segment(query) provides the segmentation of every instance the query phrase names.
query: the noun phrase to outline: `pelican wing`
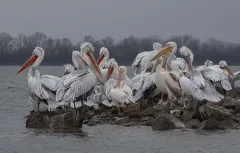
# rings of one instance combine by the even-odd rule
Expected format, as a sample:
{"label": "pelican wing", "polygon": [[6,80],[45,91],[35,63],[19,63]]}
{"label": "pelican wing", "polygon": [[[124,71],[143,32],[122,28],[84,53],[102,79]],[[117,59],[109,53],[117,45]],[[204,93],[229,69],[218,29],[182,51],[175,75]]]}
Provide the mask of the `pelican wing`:
{"label": "pelican wing", "polygon": [[64,94],[63,99],[63,101],[69,102],[73,101],[77,98],[85,94],[93,88],[97,83],[97,79],[94,73],[88,73],[86,74],[81,76],[77,78],[71,83],[70,88],[68,88]]}
{"label": "pelican wing", "polygon": [[30,92],[31,92],[39,98],[42,99],[48,99],[49,97],[48,91],[47,90],[44,86],[39,79],[33,77],[29,77],[28,80],[28,85]]}
{"label": "pelican wing", "polygon": [[224,97],[223,95],[219,94],[215,88],[210,82],[209,80],[205,80],[206,85],[204,86],[202,90],[205,94],[205,99],[211,102],[217,102],[221,101]]}
{"label": "pelican wing", "polygon": [[57,84],[60,79],[60,78],[55,76],[49,75],[42,75],[41,78],[41,80],[40,80],[43,85],[47,88],[52,91],[56,91],[57,89]]}
{"label": "pelican wing", "polygon": [[186,61],[184,59],[180,58],[176,58],[176,59],[171,61],[171,65],[172,69],[176,71],[180,71],[187,70],[188,67]]}
{"label": "pelican wing", "polygon": [[213,66],[209,66],[205,68],[204,69],[202,72],[204,76],[208,79],[209,79],[214,82],[220,81],[228,78],[228,77],[224,71],[225,70],[220,69],[219,66],[215,65]]}
{"label": "pelican wing", "polygon": [[205,86],[205,81],[200,71],[194,70],[191,76],[190,75],[190,79],[195,83],[193,84],[197,84],[195,85],[200,88],[204,86]]}
{"label": "pelican wing", "polygon": [[111,89],[115,87],[114,86],[116,81],[114,78],[112,78],[110,79],[106,82],[104,87],[105,89],[105,94],[107,97],[107,99],[108,97],[111,101],[112,99],[111,100],[109,94]]}
{"label": "pelican wing", "polygon": [[179,83],[183,92],[184,93],[192,96],[198,100],[203,100],[205,97],[205,95],[203,91],[193,82],[186,77],[184,76],[180,78]]}

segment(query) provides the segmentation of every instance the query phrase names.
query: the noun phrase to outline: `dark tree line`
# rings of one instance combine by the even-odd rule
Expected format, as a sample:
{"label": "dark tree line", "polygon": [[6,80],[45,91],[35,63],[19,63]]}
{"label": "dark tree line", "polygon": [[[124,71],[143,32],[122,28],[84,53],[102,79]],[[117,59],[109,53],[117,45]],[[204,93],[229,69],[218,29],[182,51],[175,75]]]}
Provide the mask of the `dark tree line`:
{"label": "dark tree line", "polygon": [[110,52],[110,56],[115,58],[120,64],[131,64],[134,59],[138,53],[144,51],[148,50],[152,50],[152,46],[153,42],[157,41],[164,45],[169,41],[173,41],[177,43],[179,47],[185,45],[193,51],[195,56],[194,63],[195,65],[202,64],[205,60],[210,59],[217,62],[223,59],[227,61],[229,65],[239,65],[240,63],[239,58],[240,60],[240,44],[236,44],[224,42],[220,40],[213,38],[208,39],[206,42],[201,42],[200,40],[188,35],[180,36],[173,36],[166,40],[161,39],[161,37],[155,36],[144,38],[137,38],[133,36],[128,37],[123,39],[119,41],[115,41],[112,37],[109,36],[100,40],[96,40],[91,36],[85,36],[82,41],[75,44],[68,38],[65,37],[61,39],[54,39],[50,37],[43,33],[37,32],[32,35],[28,36],[20,33],[17,37],[13,37],[6,33],[0,33],[0,65],[19,65],[23,64],[28,57],[32,54],[33,49],[37,46],[42,47],[45,51],[45,56],[44,60],[43,65],[60,65],[66,63],[71,63],[71,54],[73,50],[79,50],[81,43],[86,41],[91,42],[94,46],[96,51],[95,54],[97,55],[99,51],[100,47],[107,47]]}

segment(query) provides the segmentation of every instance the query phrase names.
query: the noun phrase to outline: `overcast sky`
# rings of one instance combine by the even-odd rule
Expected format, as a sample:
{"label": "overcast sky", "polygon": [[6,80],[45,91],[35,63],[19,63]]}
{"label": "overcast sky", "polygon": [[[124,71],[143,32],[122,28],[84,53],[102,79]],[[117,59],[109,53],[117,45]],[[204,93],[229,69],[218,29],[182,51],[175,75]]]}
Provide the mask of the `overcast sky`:
{"label": "overcast sky", "polygon": [[240,42],[240,0],[0,0],[0,32],[7,32],[14,36],[21,32],[25,34],[31,34],[37,31],[45,33],[55,38],[65,36],[70,38],[75,41],[81,40],[84,35],[91,35],[97,38],[102,38],[106,36],[112,36],[113,38],[120,39],[131,35],[143,37],[144,36],[159,35],[165,38],[174,35],[190,34],[205,41],[208,37],[214,37],[230,42]]}

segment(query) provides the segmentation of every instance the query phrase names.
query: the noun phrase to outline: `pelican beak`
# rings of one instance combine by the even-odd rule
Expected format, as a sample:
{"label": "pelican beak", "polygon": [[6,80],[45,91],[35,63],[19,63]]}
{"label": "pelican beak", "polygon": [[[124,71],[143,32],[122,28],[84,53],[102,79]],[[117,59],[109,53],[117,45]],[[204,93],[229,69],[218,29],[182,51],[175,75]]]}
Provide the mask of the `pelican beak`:
{"label": "pelican beak", "polygon": [[107,77],[107,81],[108,81],[113,73],[114,69],[115,68],[111,66],[108,68]]}
{"label": "pelican beak", "polygon": [[25,63],[17,73],[17,74],[23,71],[24,70],[33,63],[37,60],[38,56],[34,55],[32,55]]}
{"label": "pelican beak", "polygon": [[233,72],[226,66],[225,66],[224,70],[226,70],[230,76],[234,76]]}
{"label": "pelican beak", "polygon": [[157,59],[163,55],[168,53],[172,51],[173,49],[173,47],[165,46],[167,47],[165,47],[158,52],[150,61],[153,61]]}
{"label": "pelican beak", "polygon": [[105,56],[106,55],[101,55],[103,56],[100,56],[97,62],[98,65],[101,63]]}
{"label": "pelican beak", "polygon": [[94,68],[101,78],[102,78],[102,74],[100,69],[97,63],[96,62],[96,61],[93,56],[91,52],[90,53],[88,50],[87,55],[89,59],[92,64],[93,68]]}

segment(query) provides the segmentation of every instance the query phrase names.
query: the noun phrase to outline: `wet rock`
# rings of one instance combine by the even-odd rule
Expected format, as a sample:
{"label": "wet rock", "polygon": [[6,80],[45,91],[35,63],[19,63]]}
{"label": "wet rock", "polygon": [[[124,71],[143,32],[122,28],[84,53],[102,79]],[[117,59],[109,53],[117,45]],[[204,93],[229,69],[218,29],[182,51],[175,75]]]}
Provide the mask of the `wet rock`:
{"label": "wet rock", "polygon": [[28,128],[49,128],[54,131],[59,132],[75,132],[82,128],[83,120],[85,119],[85,115],[84,114],[86,113],[84,109],[81,109],[77,110],[61,110],[49,112],[33,112],[27,117],[26,126]]}
{"label": "wet rock", "polygon": [[223,107],[215,105],[207,104],[205,108],[205,111],[209,118],[210,119],[214,119],[220,121],[228,119],[233,115],[230,110],[227,109]]}
{"label": "wet rock", "polygon": [[182,117],[181,115],[181,120],[186,121],[188,121],[192,119],[193,113],[192,112],[184,111]]}
{"label": "wet rock", "polygon": [[225,120],[220,123],[225,127],[223,128],[227,128],[226,129],[228,128],[233,129],[239,129],[239,123],[235,122],[237,121],[232,120],[228,119],[230,120]]}
{"label": "wet rock", "polygon": [[42,112],[31,112],[29,116],[27,117],[26,124],[26,128],[50,128],[49,123],[49,117],[48,119],[46,113]]}
{"label": "wet rock", "polygon": [[128,123],[129,119],[128,117],[123,117],[121,118],[116,118],[115,122],[114,123],[118,125],[122,125]]}
{"label": "wet rock", "polygon": [[223,102],[219,102],[219,105],[222,106],[227,109],[231,109],[234,110],[235,108],[235,99],[231,97],[225,97],[223,100]]}
{"label": "wet rock", "polygon": [[182,112],[182,110],[177,108],[172,110],[171,109],[170,114],[176,117],[180,117]]}
{"label": "wet rock", "polygon": [[140,124],[137,122],[131,122],[123,124],[123,126],[138,126]]}
{"label": "wet rock", "polygon": [[235,97],[240,97],[240,88],[233,88],[231,91],[227,92],[227,96],[237,98]]}
{"label": "wet rock", "polygon": [[162,112],[169,112],[170,110],[170,105],[167,101],[163,101],[163,102],[156,104],[153,108]]}
{"label": "wet rock", "polygon": [[95,116],[89,120],[87,124],[89,126],[95,126],[100,123],[99,118],[98,116]]}
{"label": "wet rock", "polygon": [[240,99],[239,99],[235,101],[235,105],[234,114],[236,114],[240,113]]}
{"label": "wet rock", "polygon": [[156,118],[152,121],[152,129],[158,131],[163,131],[168,130],[181,128],[185,128],[185,125],[177,118],[172,115],[165,113],[162,113],[158,114]]}
{"label": "wet rock", "polygon": [[222,123],[221,125],[221,122],[214,119],[210,119],[208,120],[202,121],[199,128],[201,130],[224,130],[225,129],[223,125]]}
{"label": "wet rock", "polygon": [[193,119],[186,122],[186,127],[192,129],[198,129],[200,125],[200,121],[197,119]]}

